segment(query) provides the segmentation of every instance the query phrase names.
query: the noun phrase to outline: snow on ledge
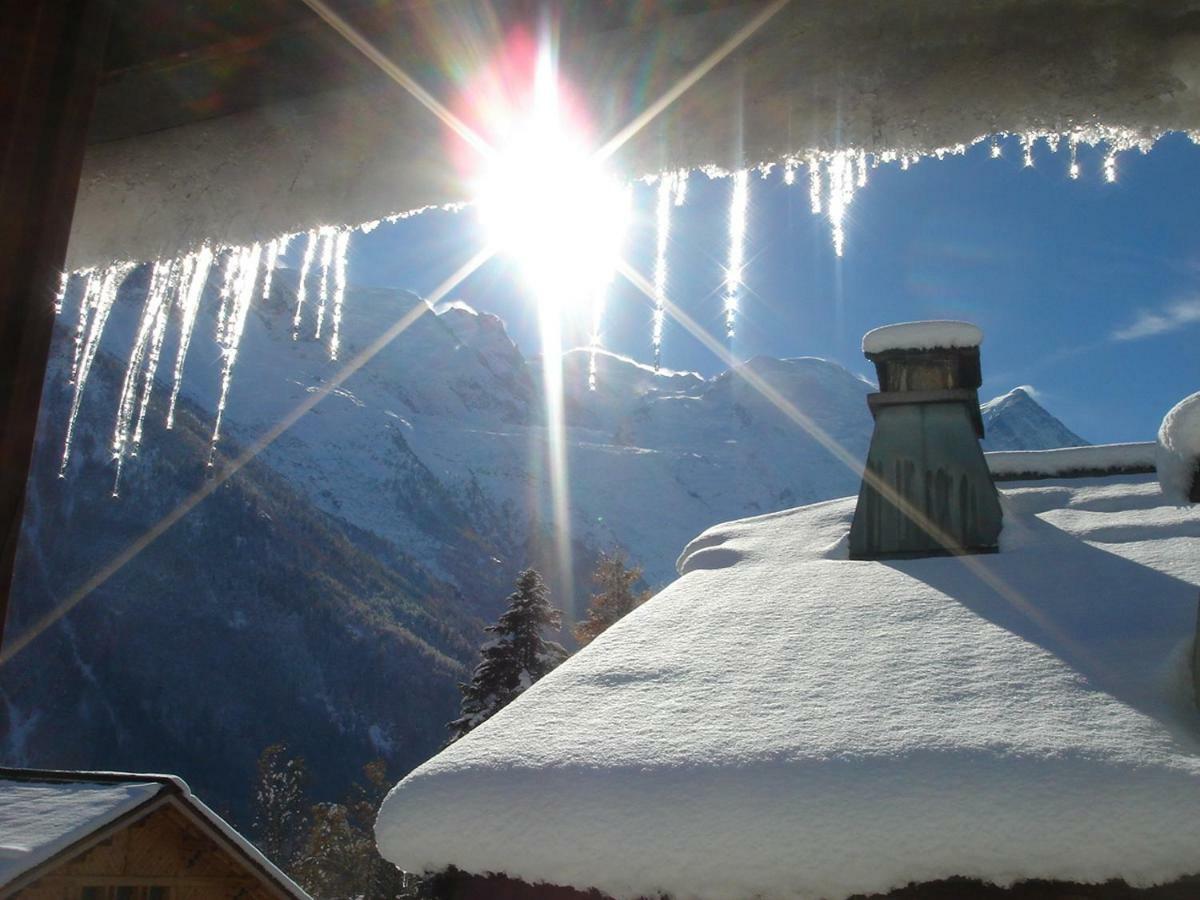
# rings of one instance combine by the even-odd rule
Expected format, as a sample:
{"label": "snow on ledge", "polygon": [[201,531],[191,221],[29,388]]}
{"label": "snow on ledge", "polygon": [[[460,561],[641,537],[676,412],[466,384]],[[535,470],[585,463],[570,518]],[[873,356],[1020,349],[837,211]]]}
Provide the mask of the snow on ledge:
{"label": "snow on ledge", "polygon": [[1007,481],[1067,477],[1095,476],[1154,472],[1156,463],[1156,446],[1154,442],[1136,442],[1029,451],[995,451],[984,454],[990,470],[996,480]]}
{"label": "snow on ledge", "polygon": [[1189,495],[1200,470],[1200,391],[1184,399],[1167,413],[1160,428],[1156,447],[1159,481],[1163,494],[1172,502],[1183,504],[1191,502]]}
{"label": "snow on ledge", "polygon": [[983,332],[976,326],[967,322],[948,320],[928,320],[888,325],[867,332],[862,341],[863,353],[876,354],[891,350],[979,347],[983,340]]}

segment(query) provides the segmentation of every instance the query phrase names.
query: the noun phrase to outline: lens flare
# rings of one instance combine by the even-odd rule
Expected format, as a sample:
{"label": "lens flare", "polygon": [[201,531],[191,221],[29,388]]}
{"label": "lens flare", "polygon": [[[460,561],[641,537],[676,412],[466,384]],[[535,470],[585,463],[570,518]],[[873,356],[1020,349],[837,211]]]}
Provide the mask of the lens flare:
{"label": "lens flare", "polygon": [[607,171],[588,144],[583,128],[570,117],[561,97],[554,55],[547,41],[538,48],[531,108],[523,112],[515,111],[505,139],[486,160],[475,193],[479,214],[489,240],[498,252],[516,263],[540,307],[550,303],[563,309],[583,307],[612,277],[629,222],[622,183]]}

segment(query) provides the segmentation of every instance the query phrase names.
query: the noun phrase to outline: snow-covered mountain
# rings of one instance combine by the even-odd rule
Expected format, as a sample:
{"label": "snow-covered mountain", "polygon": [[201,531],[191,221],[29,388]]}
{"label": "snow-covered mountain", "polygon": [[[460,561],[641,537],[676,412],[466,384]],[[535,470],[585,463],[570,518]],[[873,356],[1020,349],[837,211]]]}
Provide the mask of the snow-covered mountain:
{"label": "snow-covered mountain", "polygon": [[1016,387],[1007,393],[980,405],[986,433],[983,445],[985,450],[1025,450],[1085,446],[1089,443],[1069,429],[1037,403],[1025,387]]}
{"label": "snow-covered mountain", "polygon": [[[473,662],[483,623],[494,619],[517,571],[529,565],[554,570],[548,438],[539,360],[526,360],[498,318],[455,303],[431,311],[414,294],[378,288],[347,291],[338,362],[307,318],[293,339],[296,278],[280,270],[271,299],[252,306],[233,376],[219,452],[229,454],[257,439],[413,308],[426,311],[405,332],[270,445],[259,458],[13,662],[0,691],[0,759],[12,763],[176,770],[233,804],[263,745],[283,739],[310,757],[330,785],[377,751],[404,770],[437,748],[458,705],[454,685]],[[874,387],[835,363],[813,358],[753,359],[715,378],[651,368],[606,352],[597,356],[597,390],[588,389],[588,353],[574,350],[564,357],[565,444],[577,597],[583,598],[596,553],[623,547],[653,588],[669,582],[681,547],[712,524],[856,492],[855,474],[741,376],[750,371],[858,459],[866,453],[872,427],[865,397]],[[133,274],[114,308],[80,412],[74,456],[65,481],[56,477],[65,427],[75,298],[68,298],[42,421],[12,625],[16,634],[154,523],[207,477],[206,437],[222,386],[215,284],[203,305],[185,371],[182,425],[165,432],[161,385],[139,456],[126,461],[119,499],[110,497],[114,469],[108,455],[122,370],[143,309],[145,271]],[[991,449],[1037,449],[1080,441],[1020,389],[984,406]],[[175,358],[171,336],[162,359]]]}
{"label": "snow-covered mountain", "polygon": [[[439,576],[470,590],[489,569],[501,583],[530,561],[552,568],[549,455],[539,360],[525,360],[497,317],[449,303],[422,318],[265,452],[264,459],[324,511],[363,527],[421,559]],[[648,583],[657,587],[674,578],[674,561],[681,547],[702,529],[715,523],[853,493],[858,480],[846,466],[741,378],[741,368],[707,380],[693,373],[653,369],[617,355],[599,354],[596,391],[588,390],[588,352],[571,351],[564,360],[566,446],[572,534],[581,573],[596,552],[622,546],[645,570]],[[284,271],[271,302],[251,312],[226,416],[231,432],[246,442],[261,433],[338,369],[307,323],[292,341],[293,282]],[[785,359],[756,358],[743,364],[858,458],[865,456],[872,425],[865,397],[874,387],[835,363],[813,358]],[[1020,389],[985,405],[989,449],[1038,449],[1082,442]],[[342,336],[343,359],[349,359],[422,300],[399,290],[361,290],[348,293]],[[215,348],[194,349],[185,390],[201,407],[213,407],[218,386]]]}

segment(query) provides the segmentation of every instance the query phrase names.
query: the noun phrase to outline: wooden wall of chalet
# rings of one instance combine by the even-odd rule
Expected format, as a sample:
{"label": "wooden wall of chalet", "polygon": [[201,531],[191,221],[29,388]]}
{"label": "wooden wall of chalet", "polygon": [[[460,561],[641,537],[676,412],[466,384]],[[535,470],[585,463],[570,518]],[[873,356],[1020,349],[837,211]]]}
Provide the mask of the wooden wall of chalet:
{"label": "wooden wall of chalet", "polygon": [[100,900],[117,894],[102,890],[96,895],[84,891],[86,887],[112,888],[130,886],[137,888],[128,900],[159,900],[161,894],[148,889],[160,886],[170,888],[165,900],[266,900],[279,897],[257,874],[196,826],[183,814],[171,806],[165,806],[124,828],[81,855],[71,859],[15,895],[20,900],[82,900],[93,895]]}

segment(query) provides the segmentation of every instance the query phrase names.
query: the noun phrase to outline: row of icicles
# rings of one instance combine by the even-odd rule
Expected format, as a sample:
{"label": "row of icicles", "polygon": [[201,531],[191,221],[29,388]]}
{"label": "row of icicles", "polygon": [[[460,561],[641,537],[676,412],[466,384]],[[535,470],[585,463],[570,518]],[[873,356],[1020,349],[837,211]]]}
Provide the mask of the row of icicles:
{"label": "row of icicles", "polygon": [[[223,266],[215,338],[222,360],[221,385],[210,444],[209,465],[213,465],[236,360],[253,297],[269,298],[273,275],[295,235],[286,235],[240,248],[203,246],[180,257],[155,261],[121,389],[111,445],[116,471],[113,494],[117,494],[124,461],[138,453],[171,313],[174,309],[179,335],[172,370],[165,426],[171,430],[200,303],[214,266]],[[349,239],[354,231],[370,232],[381,223],[377,220],[354,228],[323,226],[306,232],[293,321],[293,339],[299,339],[307,305],[315,306],[313,338],[321,340],[329,318],[328,341],[330,360],[339,358]],[[841,257],[845,242],[844,218],[857,189],[866,185],[869,171],[883,164],[898,163],[903,170],[920,161],[922,154],[895,152],[872,154],[855,149],[787,157],[781,164],[784,184],[793,185],[799,168],[807,168],[811,212],[825,215],[830,223],[834,252]],[[61,314],[72,278],[83,280],[69,381],[73,391],[59,474],[65,478],[82,397],[107,322],[121,286],[136,264],[125,261],[62,275],[54,311]],[[663,332],[668,308],[668,257],[672,211],[686,201],[688,172],[680,169],[647,180],[655,184],[656,249],[653,276],[654,302],[651,338],[655,369],[661,366]],[[1025,166],[1033,166],[1033,146],[1042,139],[1054,153],[1065,143],[1069,150],[1068,177],[1079,178],[1078,146],[1107,145],[1102,169],[1105,181],[1116,181],[1116,154],[1133,148],[1146,153],[1155,141],[1121,129],[1096,127],[1067,133],[1031,133],[1018,136]],[[742,292],[750,169],[731,173],[714,168],[701,170],[710,178],[730,176],[729,244],[723,289],[724,324],[727,337],[733,337]],[[596,389],[596,353],[601,348],[602,305],[598,303],[593,314],[588,386]],[[965,155],[968,145],[962,143],[924,156]],[[990,156],[1001,157],[1000,136],[992,136]],[[421,213],[423,209],[387,217],[389,223]],[[756,171],[765,179],[773,169],[775,164],[759,166]]]}

